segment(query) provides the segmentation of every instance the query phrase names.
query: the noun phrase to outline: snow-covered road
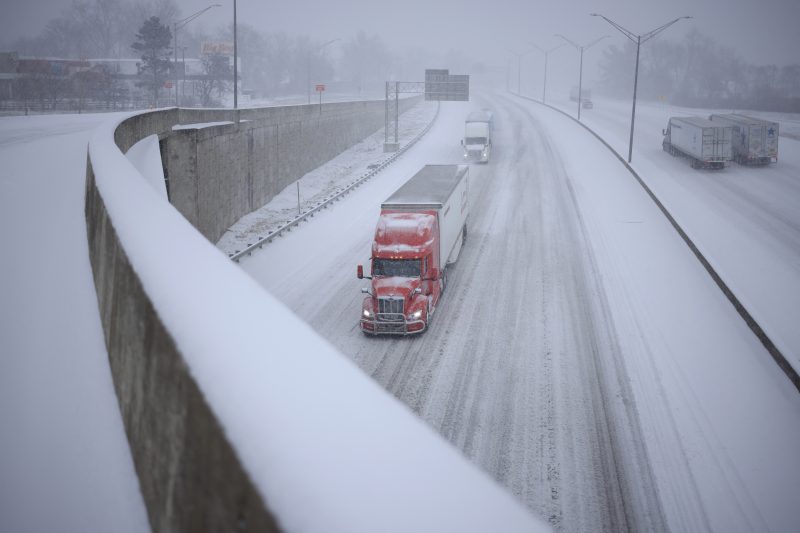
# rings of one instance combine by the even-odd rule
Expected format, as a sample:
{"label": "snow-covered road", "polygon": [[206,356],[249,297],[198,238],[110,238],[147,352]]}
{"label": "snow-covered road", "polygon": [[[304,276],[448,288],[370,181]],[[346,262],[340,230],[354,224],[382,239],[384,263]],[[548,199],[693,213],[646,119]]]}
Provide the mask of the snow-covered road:
{"label": "snow-covered road", "polygon": [[[471,166],[471,214],[468,243],[450,274],[447,293],[429,331],[419,338],[398,339],[364,338],[357,327],[363,283],[355,278],[355,264],[366,262],[380,202],[424,164],[461,162],[460,135],[470,104],[444,104],[434,129],[409,154],[336,207],[242,263],[244,268],[361,367],[552,524],[567,531],[620,531],[629,529],[601,389],[597,379],[596,356],[608,355],[614,340],[608,337],[610,326],[585,303],[597,300],[596,276],[585,253],[587,248],[570,195],[562,179],[546,170],[558,165],[537,132],[512,117],[510,104],[504,104],[498,120],[495,157],[489,166]],[[648,491],[646,478],[636,491]],[[636,530],[652,529],[646,521]]]}
{"label": "snow-covered road", "polygon": [[[800,521],[800,397],[651,201],[608,150],[560,114],[509,96],[487,95],[465,104],[446,103],[431,133],[392,166],[323,213],[241,262],[245,269],[352,360],[546,520],[562,531],[792,531]],[[0,118],[0,243],[0,428],[0,530],[147,530],[147,522],[111,384],[86,249],[83,201],[86,143],[92,127],[109,115]],[[424,164],[459,162],[464,116],[474,107],[492,107],[498,120],[492,163],[471,167],[472,216],[468,243],[449,276],[449,288],[428,333],[416,338],[365,338],[356,327],[364,283],[355,278],[355,264],[366,263],[380,203]],[[693,237],[702,239],[714,261],[727,265],[735,249],[747,258],[731,285],[765,290],[742,299],[786,330],[796,306],[798,253],[795,169],[800,169],[799,144],[782,138],[781,163],[768,169],[725,169],[726,183],[705,179],[652,146],[636,168],[663,186],[656,190],[684,207],[682,223],[694,216]],[[611,112],[606,119],[609,134],[625,122]],[[752,180],[771,177],[755,195]]]}
{"label": "snow-covered road", "polygon": [[[779,142],[779,159],[777,164],[752,168],[733,164],[721,171],[705,171],[692,169],[685,160],[667,155],[661,148],[662,132],[670,116],[707,115],[718,110],[689,109],[643,102],[637,105],[633,165],[689,235],[796,370],[800,372],[800,272],[800,141],[781,135]],[[627,155],[630,123],[630,103],[600,99],[592,110],[583,110],[581,120],[604,138],[620,153]],[[771,120],[781,120],[786,133],[792,134],[798,115],[767,114]],[[575,116],[575,103],[555,99],[548,102]]]}
{"label": "snow-covered road", "polygon": [[0,117],[0,319],[0,531],[148,531],[149,527],[111,379],[88,255],[84,209],[86,145],[93,129],[110,118],[110,114]]}
{"label": "snow-covered road", "polygon": [[[244,261],[241,266],[362,368],[553,525],[563,531],[677,530],[780,531],[798,520],[800,465],[792,450],[800,446],[800,398],[664,218],[618,162],[605,148],[562,118],[528,103],[493,95],[472,104],[443,104],[440,119],[425,139],[388,170],[335,207]],[[398,339],[364,338],[356,327],[363,283],[355,279],[355,264],[366,262],[380,202],[424,164],[459,162],[463,119],[472,107],[490,106],[497,114],[495,150],[489,166],[471,166],[472,215],[468,243],[449,277],[448,292],[430,330],[421,337]],[[741,396],[743,389],[758,397]]]}

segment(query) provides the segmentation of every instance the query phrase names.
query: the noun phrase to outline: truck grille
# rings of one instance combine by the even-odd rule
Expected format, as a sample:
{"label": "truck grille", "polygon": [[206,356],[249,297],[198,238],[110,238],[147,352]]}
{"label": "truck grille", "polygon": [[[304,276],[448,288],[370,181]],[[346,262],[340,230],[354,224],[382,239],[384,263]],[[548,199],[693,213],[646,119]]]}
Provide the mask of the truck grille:
{"label": "truck grille", "polygon": [[404,318],[404,299],[397,297],[380,297],[378,300],[378,319],[390,321],[403,320]]}

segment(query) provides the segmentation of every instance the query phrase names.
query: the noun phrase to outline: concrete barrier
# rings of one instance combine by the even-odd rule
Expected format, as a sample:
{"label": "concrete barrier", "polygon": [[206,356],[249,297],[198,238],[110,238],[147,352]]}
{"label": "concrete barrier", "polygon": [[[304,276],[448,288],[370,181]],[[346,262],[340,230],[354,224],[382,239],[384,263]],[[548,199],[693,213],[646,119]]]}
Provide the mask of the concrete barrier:
{"label": "concrete barrier", "polygon": [[[155,134],[159,136],[170,201],[205,237],[214,243],[238,219],[268,202],[285,187],[381,128],[384,120],[384,103],[380,101],[330,103],[323,105],[322,110],[316,105],[273,107],[240,110],[238,125],[233,110],[173,109],[139,114],[123,122],[115,133],[115,140],[123,153],[144,136]],[[421,96],[401,100],[401,113],[419,102]],[[180,130],[172,130],[176,125],[183,125]]]}
{"label": "concrete barrier", "polygon": [[86,215],[90,257],[111,372],[141,491],[153,531],[280,531],[248,476],[187,367],[173,340],[155,310],[128,258],[97,187],[91,161],[87,171]]}
{"label": "concrete barrier", "polygon": [[[215,248],[206,238],[258,197],[279,190],[275,180],[313,164],[319,156],[292,144],[294,153],[281,161],[275,149],[262,158],[255,146],[282,146],[276,135],[285,135],[286,142],[306,143],[329,137],[334,126],[346,125],[347,139],[331,144],[343,148],[362,128],[355,117],[359,104],[342,104],[340,121],[313,121],[306,107],[247,111],[250,123],[197,129],[190,135],[171,133],[175,123],[225,120],[227,112],[168,110],[145,113],[99,129],[89,144],[85,210],[90,259],[115,389],[151,527],[155,531],[293,531],[307,533],[425,532],[545,531],[525,509],[399,403],[330,346]],[[176,151],[202,146],[218,153],[216,186],[210,169],[196,163],[186,165],[196,173],[170,184],[172,198],[195,210],[194,226],[152,189],[122,153],[138,140],[157,133],[167,154],[170,142],[182,144]],[[266,161],[271,170],[256,180],[252,171],[255,161]],[[374,105],[364,105],[366,122],[374,120]],[[288,122],[268,125],[268,120],[279,116]],[[195,151],[197,161],[206,161],[205,155]],[[237,189],[252,183],[245,195]],[[214,194],[226,199],[215,203]]]}

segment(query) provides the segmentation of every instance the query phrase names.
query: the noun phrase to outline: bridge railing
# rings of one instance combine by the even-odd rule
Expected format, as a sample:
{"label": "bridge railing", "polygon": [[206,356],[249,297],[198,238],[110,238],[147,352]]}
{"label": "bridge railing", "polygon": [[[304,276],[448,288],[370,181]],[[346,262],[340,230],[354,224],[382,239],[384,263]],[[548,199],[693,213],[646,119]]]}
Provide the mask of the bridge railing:
{"label": "bridge railing", "polygon": [[[171,131],[173,125],[186,120],[183,110],[170,109],[141,114],[100,128],[91,140],[88,154],[85,210],[90,258],[112,375],[141,488],[153,530],[164,531],[424,532],[543,531],[543,527],[526,509],[284,307],[227,258],[172,205],[162,199],[122,153],[142,137]],[[192,121],[220,119],[211,112]]]}

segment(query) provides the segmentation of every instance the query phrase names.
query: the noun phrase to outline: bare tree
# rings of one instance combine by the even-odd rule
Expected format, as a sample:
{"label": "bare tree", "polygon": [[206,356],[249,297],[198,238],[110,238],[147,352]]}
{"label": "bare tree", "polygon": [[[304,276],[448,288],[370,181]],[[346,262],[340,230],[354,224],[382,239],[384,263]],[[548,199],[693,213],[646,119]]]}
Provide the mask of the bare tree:
{"label": "bare tree", "polygon": [[381,38],[376,35],[369,36],[362,31],[343,45],[343,53],[341,62],[342,76],[353,83],[360,94],[365,90],[379,91],[383,90],[383,83],[391,77],[393,60],[392,54]]}
{"label": "bare tree", "polygon": [[230,87],[233,71],[228,56],[218,55],[208,55],[203,58],[204,77],[200,80],[201,105],[207,107],[219,105],[219,100]]}

